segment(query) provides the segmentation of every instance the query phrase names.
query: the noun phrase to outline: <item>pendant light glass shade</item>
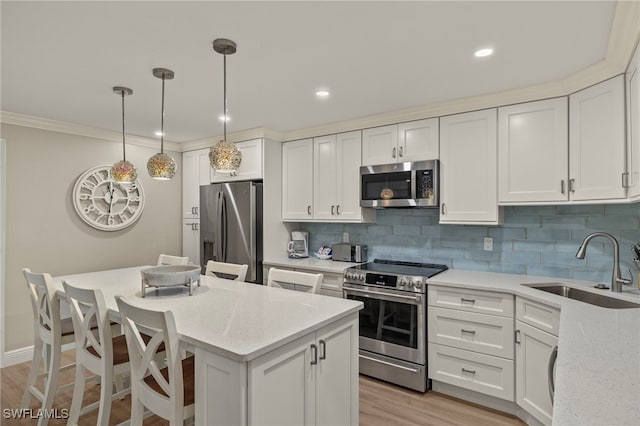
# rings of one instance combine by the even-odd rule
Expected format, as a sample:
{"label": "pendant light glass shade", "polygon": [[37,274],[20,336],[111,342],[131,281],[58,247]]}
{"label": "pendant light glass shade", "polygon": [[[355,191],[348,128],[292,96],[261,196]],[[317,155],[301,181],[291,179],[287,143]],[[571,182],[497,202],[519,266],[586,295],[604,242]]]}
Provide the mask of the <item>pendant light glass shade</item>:
{"label": "pendant light glass shade", "polygon": [[123,152],[123,159],[115,163],[112,167],[110,173],[113,180],[117,182],[128,183],[134,182],[137,177],[137,172],[135,166],[130,162],[126,160],[125,128],[125,120],[124,97],[127,95],[132,95],[133,91],[131,89],[124,87],[117,86],[113,88],[113,92],[121,96],[122,100],[122,130]]}
{"label": "pendant light glass shade", "polygon": [[236,172],[240,165],[242,157],[241,153],[235,144],[227,141],[226,124],[228,120],[227,113],[226,72],[226,56],[236,52],[236,43],[227,39],[216,39],[213,43],[213,47],[216,52],[223,55],[223,88],[224,92],[223,117],[223,128],[224,134],[222,140],[210,148],[209,156],[211,167],[218,172],[231,173]]}
{"label": "pendant light glass shade", "polygon": [[174,72],[170,70],[162,68],[153,68],[153,75],[158,78],[162,79],[162,103],[161,126],[161,151],[150,158],[147,163],[147,171],[152,178],[159,180],[168,180],[174,177],[176,172],[176,164],[174,159],[163,152],[164,138],[164,105],[165,79],[174,79]]}

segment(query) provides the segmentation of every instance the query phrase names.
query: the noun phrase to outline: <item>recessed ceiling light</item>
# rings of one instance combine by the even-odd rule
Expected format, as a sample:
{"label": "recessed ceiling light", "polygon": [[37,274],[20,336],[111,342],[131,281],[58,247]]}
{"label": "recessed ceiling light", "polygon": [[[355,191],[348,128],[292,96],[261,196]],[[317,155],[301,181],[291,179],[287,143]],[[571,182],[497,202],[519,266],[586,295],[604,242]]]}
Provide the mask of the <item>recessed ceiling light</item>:
{"label": "recessed ceiling light", "polygon": [[316,91],[316,96],[320,98],[327,98],[329,95],[329,91],[325,90],[320,90]]}
{"label": "recessed ceiling light", "polygon": [[493,54],[493,49],[489,48],[484,48],[476,51],[474,54],[475,57],[484,57],[489,56]]}
{"label": "recessed ceiling light", "polygon": [[219,115],[219,117],[218,117],[220,121],[228,121],[226,122],[230,121],[230,116],[226,115]]}
{"label": "recessed ceiling light", "polygon": [[[157,137],[163,136],[163,134],[161,131],[155,131],[155,136],[159,136]],[[164,135],[165,137],[166,135],[166,134]]]}

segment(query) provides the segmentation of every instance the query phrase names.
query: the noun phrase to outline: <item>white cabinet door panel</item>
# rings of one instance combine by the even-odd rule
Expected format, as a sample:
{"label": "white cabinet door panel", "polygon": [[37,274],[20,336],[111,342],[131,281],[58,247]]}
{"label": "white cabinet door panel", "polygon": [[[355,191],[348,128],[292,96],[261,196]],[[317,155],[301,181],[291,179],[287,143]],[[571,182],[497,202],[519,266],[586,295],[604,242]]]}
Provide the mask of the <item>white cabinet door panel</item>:
{"label": "white cabinet door panel", "polygon": [[182,256],[189,258],[189,263],[200,265],[199,234],[199,219],[187,219],[183,220],[182,238]]}
{"label": "white cabinet door panel", "polygon": [[441,176],[440,223],[474,223],[497,224],[499,220],[497,201],[497,111],[493,109],[441,117],[440,122],[440,170]]}
{"label": "white cabinet door panel", "polygon": [[565,201],[569,198],[567,194],[568,164],[568,101],[566,97],[531,102],[499,108],[498,113],[498,184],[499,192],[498,201],[501,203],[547,201]]}
{"label": "white cabinet door panel", "polygon": [[385,126],[367,129],[362,130],[362,165],[371,165],[393,163],[398,162],[398,125]]}
{"label": "white cabinet door panel", "polygon": [[314,149],[313,160],[313,203],[314,219],[327,220],[335,219],[336,215],[337,196],[336,192],[338,179],[337,180],[336,143],[336,135],[330,135],[313,139],[313,144]]}
{"label": "white cabinet door panel", "polygon": [[355,131],[337,135],[336,149],[337,153],[337,163],[336,167],[337,177],[337,201],[336,212],[340,220],[362,220],[362,209],[360,206],[360,171],[362,144],[362,135],[361,131]]}
{"label": "white cabinet door panel", "polygon": [[240,151],[241,155],[241,162],[237,171],[233,173],[222,173],[213,171],[212,182],[221,182],[262,179],[263,177],[263,139],[255,139],[236,143],[236,145]]}
{"label": "white cabinet door panel", "polygon": [[284,220],[308,220],[313,218],[312,204],[313,204],[313,139],[302,140],[284,143],[282,147],[283,162],[282,167],[283,188],[282,195],[282,216]]}
{"label": "white cabinet door panel", "polygon": [[637,48],[626,75],[627,81],[627,126],[628,131],[627,150],[628,166],[629,180],[628,197],[635,199],[640,198],[640,44]]}
{"label": "white cabinet door panel", "polygon": [[439,158],[439,126],[438,117],[429,119],[402,123],[398,124],[398,161],[421,161]]}
{"label": "white cabinet door panel", "polygon": [[624,76],[619,76],[570,95],[570,130],[569,134],[570,158],[569,172],[570,178],[570,200],[601,200],[626,198],[626,191],[623,186],[622,177],[625,172],[625,131]]}

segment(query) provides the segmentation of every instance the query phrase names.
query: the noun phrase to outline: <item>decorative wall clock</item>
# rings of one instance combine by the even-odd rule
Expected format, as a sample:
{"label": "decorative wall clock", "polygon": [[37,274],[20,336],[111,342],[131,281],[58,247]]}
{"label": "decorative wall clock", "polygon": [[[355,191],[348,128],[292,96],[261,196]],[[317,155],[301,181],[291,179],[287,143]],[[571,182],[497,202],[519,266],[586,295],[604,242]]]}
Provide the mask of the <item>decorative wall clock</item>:
{"label": "decorative wall clock", "polygon": [[72,191],[73,203],[76,211],[82,220],[94,228],[105,231],[117,231],[133,225],[141,216],[144,206],[144,191],[138,179],[131,183],[115,182],[110,175],[111,165],[102,165],[87,169],[77,180]]}

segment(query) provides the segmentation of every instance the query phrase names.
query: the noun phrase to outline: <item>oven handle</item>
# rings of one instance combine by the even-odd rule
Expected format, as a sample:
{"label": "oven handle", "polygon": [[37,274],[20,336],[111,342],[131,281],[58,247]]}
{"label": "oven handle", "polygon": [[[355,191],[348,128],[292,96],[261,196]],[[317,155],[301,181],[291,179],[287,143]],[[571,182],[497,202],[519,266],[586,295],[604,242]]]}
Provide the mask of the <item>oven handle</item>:
{"label": "oven handle", "polygon": [[390,366],[404,370],[414,373],[419,373],[419,370],[406,367],[388,362],[381,360],[365,356],[360,354],[359,357],[364,359],[382,364]]}
{"label": "oven handle", "polygon": [[352,292],[364,294],[369,295],[381,296],[385,300],[393,301],[391,300],[396,299],[415,301],[416,303],[420,303],[422,300],[422,295],[410,296],[397,295],[393,294],[386,293],[367,290],[362,290],[350,288],[343,288],[343,292],[346,294]]}

